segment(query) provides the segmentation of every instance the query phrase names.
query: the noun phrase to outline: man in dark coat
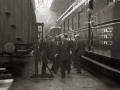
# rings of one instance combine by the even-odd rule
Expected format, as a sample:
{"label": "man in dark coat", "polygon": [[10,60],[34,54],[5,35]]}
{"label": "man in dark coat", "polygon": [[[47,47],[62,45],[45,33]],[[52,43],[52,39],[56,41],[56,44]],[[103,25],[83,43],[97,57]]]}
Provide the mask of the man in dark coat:
{"label": "man in dark coat", "polygon": [[[60,66],[60,57],[59,54],[56,58],[57,66],[57,72],[59,70]],[[59,45],[60,42],[61,44],[61,36],[58,36],[57,39],[57,44]]]}
{"label": "man in dark coat", "polygon": [[76,63],[74,51],[76,43],[75,45],[76,42],[75,37],[76,34],[73,34],[71,41],[72,47],[72,53],[71,60],[73,63],[73,67],[76,68]]}
{"label": "man in dark coat", "polygon": [[58,45],[58,53],[60,58],[61,64],[61,74],[62,78],[65,78],[65,70],[67,66],[68,71],[68,75],[70,72],[70,68],[71,70],[70,65],[70,52],[71,46],[70,41],[69,41],[65,39],[69,36],[65,35],[61,37],[61,41]]}
{"label": "man in dark coat", "polygon": [[39,50],[42,56],[42,74],[46,74],[46,68],[48,63],[49,51],[48,41],[49,37],[47,35],[43,41],[43,48],[42,45],[42,41],[41,41],[39,46]]}
{"label": "man in dark coat", "polygon": [[50,50],[50,56],[53,62],[53,64],[51,69],[56,75],[57,73],[57,57],[54,56],[57,54],[58,46],[57,38],[56,36],[52,42],[51,41]]}
{"label": "man in dark coat", "polygon": [[76,59],[77,65],[77,70],[78,72],[76,73],[81,73],[81,57],[84,53],[85,49],[84,51],[84,42],[80,37],[79,35],[76,35],[75,39],[76,37],[76,40],[75,51],[74,51]]}

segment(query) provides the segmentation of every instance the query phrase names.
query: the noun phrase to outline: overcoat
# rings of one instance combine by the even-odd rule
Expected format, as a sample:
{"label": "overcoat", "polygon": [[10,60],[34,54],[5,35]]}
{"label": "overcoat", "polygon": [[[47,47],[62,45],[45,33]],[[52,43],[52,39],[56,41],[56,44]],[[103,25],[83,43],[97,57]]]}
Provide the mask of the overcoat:
{"label": "overcoat", "polygon": [[70,60],[70,55],[71,45],[70,41],[65,40],[62,44],[62,40],[58,45],[58,51],[59,57],[61,61]]}

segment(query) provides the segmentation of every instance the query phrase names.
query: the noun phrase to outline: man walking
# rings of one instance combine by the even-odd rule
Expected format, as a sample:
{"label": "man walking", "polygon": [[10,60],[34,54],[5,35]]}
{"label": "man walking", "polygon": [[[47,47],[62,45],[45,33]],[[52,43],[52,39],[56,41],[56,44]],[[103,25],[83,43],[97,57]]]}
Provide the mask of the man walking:
{"label": "man walking", "polygon": [[84,51],[84,41],[79,37],[81,36],[77,35],[75,37],[76,40],[75,51],[74,50],[75,54],[77,65],[77,70],[78,72],[76,73],[81,73],[81,57],[84,53],[85,49]]}
{"label": "man walking", "polygon": [[51,69],[56,75],[57,73],[57,57],[54,56],[57,54],[58,44],[57,39],[57,35],[51,43],[50,48],[50,56],[53,62],[53,64]]}
{"label": "man walking", "polygon": [[[46,74],[46,68],[48,63],[49,51],[48,41],[49,37],[47,35],[43,41],[43,42],[44,43],[40,42],[39,50],[42,56],[42,74]],[[43,48],[42,46],[43,43]]]}
{"label": "man walking", "polygon": [[71,46],[70,41],[66,40],[68,36],[66,35],[65,35],[61,37],[61,41],[58,45],[58,53],[60,58],[61,66],[61,75],[62,79],[65,78],[65,72],[66,66],[68,70],[68,74],[70,74],[70,68],[71,70],[70,65],[70,52]]}

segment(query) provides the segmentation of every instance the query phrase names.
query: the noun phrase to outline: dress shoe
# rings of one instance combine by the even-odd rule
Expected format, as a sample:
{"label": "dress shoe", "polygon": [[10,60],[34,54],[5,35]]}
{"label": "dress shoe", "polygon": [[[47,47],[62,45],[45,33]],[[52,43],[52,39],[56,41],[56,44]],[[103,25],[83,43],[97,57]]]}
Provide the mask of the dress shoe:
{"label": "dress shoe", "polygon": [[62,79],[65,79],[65,77],[62,77]]}
{"label": "dress shoe", "polygon": [[58,73],[54,71],[54,74],[56,74]]}
{"label": "dress shoe", "polygon": [[70,73],[70,71],[68,71],[68,76]]}
{"label": "dress shoe", "polygon": [[63,79],[66,77],[61,77]]}
{"label": "dress shoe", "polygon": [[81,73],[81,71],[76,72],[79,73]]}

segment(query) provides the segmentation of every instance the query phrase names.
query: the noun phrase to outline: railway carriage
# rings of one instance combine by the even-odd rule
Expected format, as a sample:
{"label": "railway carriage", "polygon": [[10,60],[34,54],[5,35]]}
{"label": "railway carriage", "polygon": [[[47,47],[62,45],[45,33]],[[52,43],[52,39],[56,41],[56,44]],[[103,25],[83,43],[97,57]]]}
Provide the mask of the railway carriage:
{"label": "railway carriage", "polygon": [[[85,46],[86,50],[85,49],[85,54],[83,57],[84,60],[82,61],[84,65],[95,70],[99,72],[101,72],[108,76],[112,78],[117,78],[118,81],[120,76],[120,70],[119,72],[120,66],[120,48],[119,50],[120,42],[119,43],[120,35],[120,30],[119,32],[120,26],[120,11],[118,10],[120,6],[120,1],[118,0],[79,0],[79,1],[76,5],[73,4],[69,7],[73,7],[71,11],[70,11],[66,14],[60,19],[58,21],[59,24],[61,24],[63,32],[64,33],[68,32],[71,33],[76,33],[80,35],[81,39],[84,39]],[[74,3],[76,3],[75,1]]]}
{"label": "railway carriage", "polygon": [[25,55],[29,55],[32,50],[34,46],[35,40],[35,28],[33,24],[34,23],[36,22],[36,16],[35,14],[33,0],[0,0],[0,63],[4,63],[12,61],[13,62],[24,62],[25,58],[24,60]]}
{"label": "railway carriage", "polygon": [[52,36],[53,38],[57,35],[60,35],[61,33],[61,27],[57,26],[54,26],[50,28],[47,34],[48,35]]}

